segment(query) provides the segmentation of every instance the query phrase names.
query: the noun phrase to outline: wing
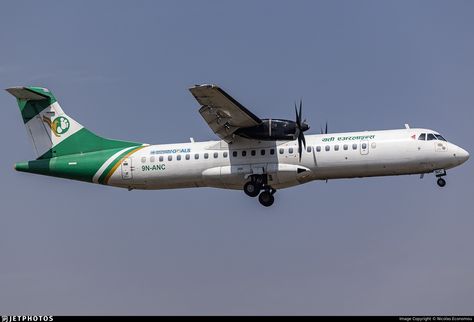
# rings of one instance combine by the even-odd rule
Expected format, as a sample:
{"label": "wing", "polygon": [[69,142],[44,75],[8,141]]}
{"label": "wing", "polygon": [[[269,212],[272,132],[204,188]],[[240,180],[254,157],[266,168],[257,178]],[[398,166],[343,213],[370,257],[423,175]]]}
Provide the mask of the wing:
{"label": "wing", "polygon": [[202,85],[197,85],[189,89],[201,106],[199,112],[210,127],[220,138],[229,143],[233,140],[233,133],[240,128],[252,127],[260,124],[262,120],[256,116],[219,87],[215,85],[204,84]]}

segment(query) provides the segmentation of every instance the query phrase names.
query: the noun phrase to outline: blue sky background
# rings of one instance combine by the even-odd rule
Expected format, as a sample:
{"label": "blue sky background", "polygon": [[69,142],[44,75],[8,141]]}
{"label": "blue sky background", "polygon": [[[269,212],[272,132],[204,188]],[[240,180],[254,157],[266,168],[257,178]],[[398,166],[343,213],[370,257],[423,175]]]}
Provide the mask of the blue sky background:
{"label": "blue sky background", "polygon": [[[434,176],[410,176],[316,182],[278,192],[276,204],[267,210],[242,192],[210,189],[159,191],[132,191],[14,172],[13,163],[35,158],[14,98],[4,91],[0,96],[2,114],[0,176],[0,314],[433,314],[474,314],[474,245],[473,162],[448,172],[446,189],[436,187]],[[473,153],[474,85],[474,2],[468,1],[242,1],[42,1],[3,2],[0,12],[0,88],[31,84],[51,88],[67,113],[92,130],[107,137],[151,143],[186,142],[191,136],[200,141],[216,138],[197,112],[199,107],[186,88],[197,83],[216,82],[260,117],[294,118],[293,102],[303,97],[304,114],[315,133],[327,119],[330,131],[402,128],[404,123],[438,130],[449,140]]]}

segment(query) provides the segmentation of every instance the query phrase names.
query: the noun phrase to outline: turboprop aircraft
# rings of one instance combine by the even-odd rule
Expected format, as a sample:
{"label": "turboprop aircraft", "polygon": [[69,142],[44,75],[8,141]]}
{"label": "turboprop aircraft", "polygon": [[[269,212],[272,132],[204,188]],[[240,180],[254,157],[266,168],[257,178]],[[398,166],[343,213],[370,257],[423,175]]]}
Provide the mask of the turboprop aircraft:
{"label": "turboprop aircraft", "polygon": [[316,180],[416,174],[435,173],[439,187],[444,187],[446,170],[464,163],[469,157],[468,151],[447,141],[437,132],[429,129],[411,128],[406,124],[404,129],[339,133],[328,133],[327,128],[319,134],[303,135],[310,128],[302,119],[302,103],[295,107],[296,120],[272,119],[261,119],[254,114],[216,85],[203,84],[191,87],[190,91],[200,105],[199,112],[220,140],[216,141],[179,143],[154,145],[109,139],[96,135],[64,113],[54,95],[48,89],[39,87],[13,87],[6,90],[16,97],[26,129],[32,141],[38,159],[15,164],[15,169],[19,171],[90,182],[129,189],[160,189],[206,187],[243,190],[249,197],[257,197],[262,205],[268,207],[274,203],[274,195],[277,190],[294,186]]}

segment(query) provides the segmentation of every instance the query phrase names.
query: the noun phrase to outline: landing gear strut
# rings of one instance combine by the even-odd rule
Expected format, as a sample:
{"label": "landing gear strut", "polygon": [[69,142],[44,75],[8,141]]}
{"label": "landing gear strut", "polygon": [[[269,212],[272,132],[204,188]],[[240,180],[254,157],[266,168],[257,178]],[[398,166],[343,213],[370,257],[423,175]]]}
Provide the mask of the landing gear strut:
{"label": "landing gear strut", "polygon": [[446,180],[441,177],[447,176],[446,175],[446,171],[443,169],[439,170],[435,170],[434,172],[437,178],[437,185],[440,187],[444,187],[446,184]]}
{"label": "landing gear strut", "polygon": [[274,194],[277,191],[267,184],[268,183],[268,179],[266,175],[252,175],[249,181],[244,185],[243,190],[248,196],[253,197],[259,196],[259,201],[263,206],[267,207],[271,206],[274,202]]}

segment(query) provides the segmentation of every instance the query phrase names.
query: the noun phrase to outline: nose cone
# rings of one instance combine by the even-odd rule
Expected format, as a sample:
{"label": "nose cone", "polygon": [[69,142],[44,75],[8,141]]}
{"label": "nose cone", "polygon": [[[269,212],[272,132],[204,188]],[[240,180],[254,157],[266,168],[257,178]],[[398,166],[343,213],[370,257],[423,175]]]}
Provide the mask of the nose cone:
{"label": "nose cone", "polygon": [[309,128],[309,126],[305,123],[303,123],[301,127],[302,131],[304,132],[308,130]]}
{"label": "nose cone", "polygon": [[469,159],[470,156],[468,152],[465,150],[459,147],[458,146],[458,151],[456,153],[456,158],[460,161],[460,165],[461,164],[465,162]]}

